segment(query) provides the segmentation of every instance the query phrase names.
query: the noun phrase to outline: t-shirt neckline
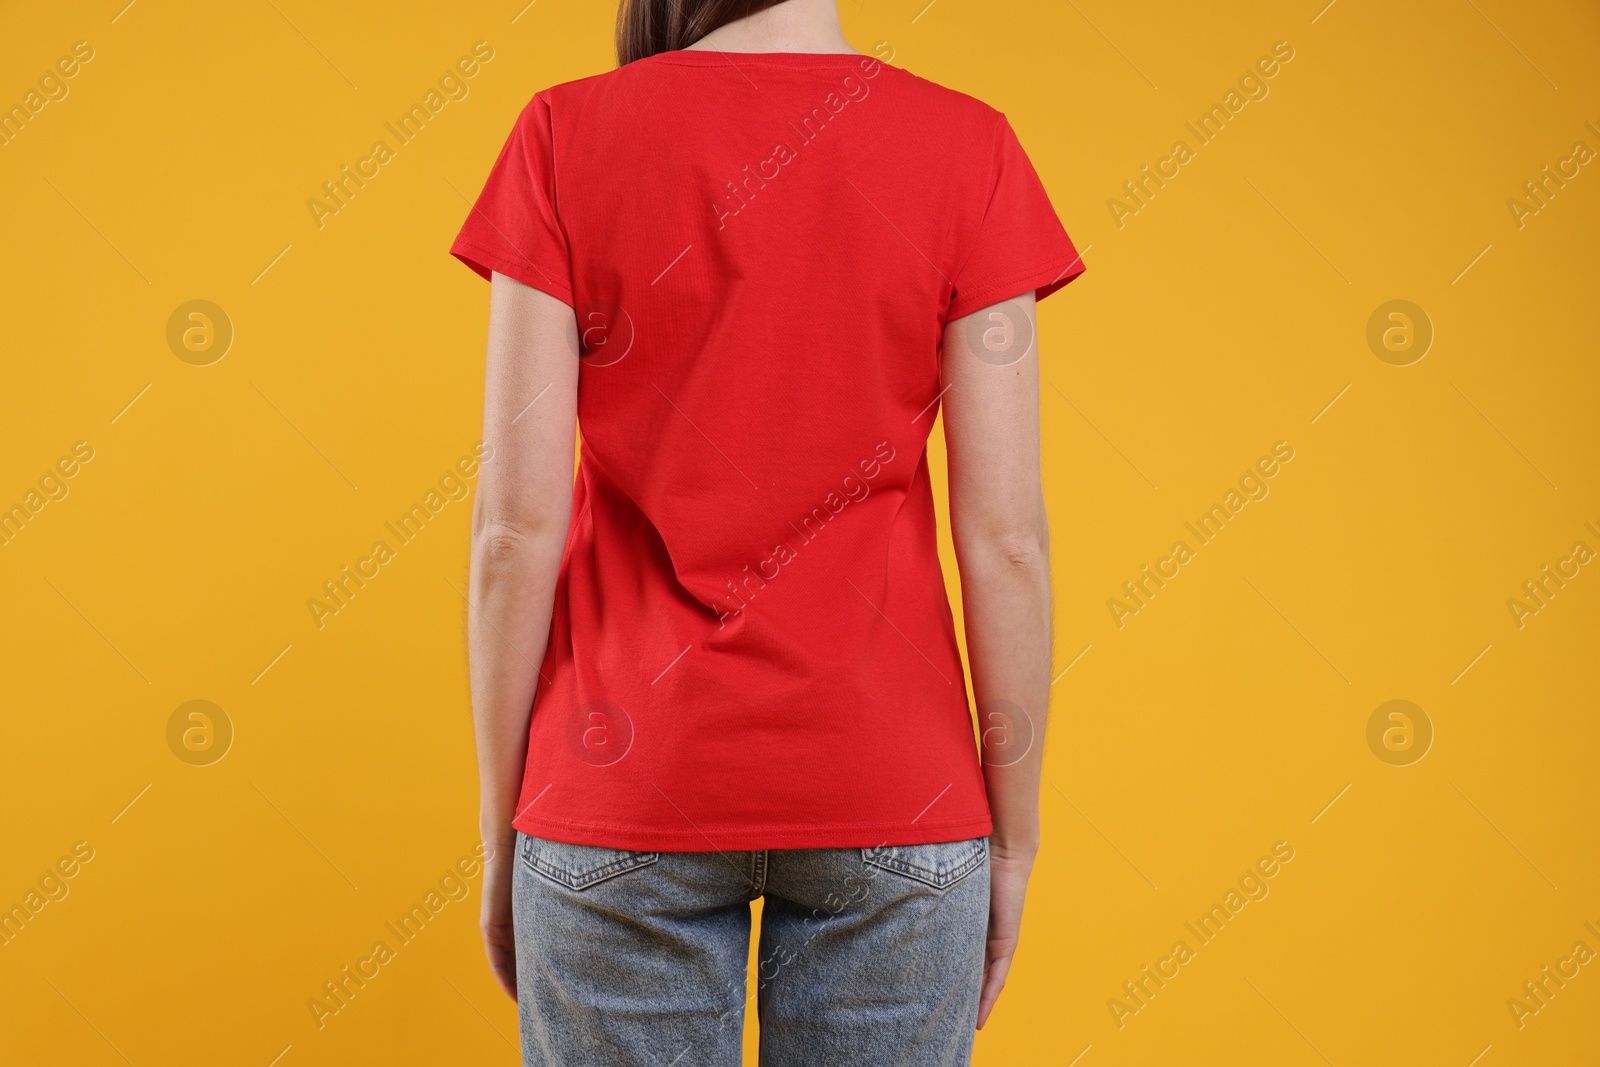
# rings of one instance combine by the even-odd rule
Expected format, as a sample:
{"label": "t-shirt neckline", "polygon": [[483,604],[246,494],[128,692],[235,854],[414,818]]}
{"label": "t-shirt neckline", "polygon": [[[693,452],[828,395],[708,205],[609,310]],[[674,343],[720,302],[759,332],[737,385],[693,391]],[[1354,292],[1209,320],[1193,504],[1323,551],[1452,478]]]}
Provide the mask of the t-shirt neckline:
{"label": "t-shirt neckline", "polygon": [[688,65],[719,65],[750,63],[799,67],[845,65],[865,61],[888,66],[884,61],[868,54],[852,52],[744,52],[701,49],[680,49],[657,53],[647,58],[658,61]]}

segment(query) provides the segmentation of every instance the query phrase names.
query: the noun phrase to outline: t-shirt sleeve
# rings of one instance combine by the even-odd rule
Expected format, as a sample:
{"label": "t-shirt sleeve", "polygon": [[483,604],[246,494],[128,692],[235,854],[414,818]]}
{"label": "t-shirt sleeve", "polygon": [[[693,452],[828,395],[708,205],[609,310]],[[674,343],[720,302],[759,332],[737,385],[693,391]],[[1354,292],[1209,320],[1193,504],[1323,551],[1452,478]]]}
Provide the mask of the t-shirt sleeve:
{"label": "t-shirt sleeve", "polygon": [[558,219],[550,110],[544,98],[536,95],[520,114],[450,252],[487,280],[496,271],[572,305],[570,253],[566,235]]}
{"label": "t-shirt sleeve", "polygon": [[1008,121],[1001,115],[992,165],[993,180],[983,218],[953,282],[953,292],[947,318],[956,319],[1031,290],[1041,300],[1070,282],[1085,270],[1083,261],[1054,211],[1042,183]]}

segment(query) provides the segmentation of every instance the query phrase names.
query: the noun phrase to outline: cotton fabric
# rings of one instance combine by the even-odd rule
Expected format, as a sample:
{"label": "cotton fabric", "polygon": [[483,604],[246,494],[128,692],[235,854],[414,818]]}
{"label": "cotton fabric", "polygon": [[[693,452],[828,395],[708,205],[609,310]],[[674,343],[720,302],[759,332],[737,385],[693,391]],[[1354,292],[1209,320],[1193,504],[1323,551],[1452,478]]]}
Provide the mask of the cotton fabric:
{"label": "cotton fabric", "polygon": [[956,636],[938,556],[925,442],[938,412],[941,338],[946,322],[1031,291],[1043,299],[1085,268],[1007,118],[984,103],[867,56],[734,53],[672,51],[537,93],[521,113],[450,251],[485,278],[497,271],[572,306],[582,347],[578,394],[581,454],[515,827],[528,834],[578,845],[677,851],[857,847],[974,839],[992,829]]}

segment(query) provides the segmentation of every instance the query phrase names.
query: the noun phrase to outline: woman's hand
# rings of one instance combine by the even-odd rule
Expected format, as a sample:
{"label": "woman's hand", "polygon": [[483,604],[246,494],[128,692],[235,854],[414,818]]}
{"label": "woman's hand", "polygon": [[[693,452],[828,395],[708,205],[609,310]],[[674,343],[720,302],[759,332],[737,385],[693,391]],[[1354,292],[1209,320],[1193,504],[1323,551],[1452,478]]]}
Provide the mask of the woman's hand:
{"label": "woman's hand", "polygon": [[1034,852],[1018,852],[992,843],[990,861],[991,894],[985,963],[976,1028],[982,1029],[1001,993],[1018,943],[1025,893],[1034,860]]}
{"label": "woman's hand", "polygon": [[515,850],[513,842],[485,843],[486,854],[484,864],[480,926],[491,971],[502,987],[514,1001],[517,997],[517,983],[512,905],[512,881],[514,868]]}

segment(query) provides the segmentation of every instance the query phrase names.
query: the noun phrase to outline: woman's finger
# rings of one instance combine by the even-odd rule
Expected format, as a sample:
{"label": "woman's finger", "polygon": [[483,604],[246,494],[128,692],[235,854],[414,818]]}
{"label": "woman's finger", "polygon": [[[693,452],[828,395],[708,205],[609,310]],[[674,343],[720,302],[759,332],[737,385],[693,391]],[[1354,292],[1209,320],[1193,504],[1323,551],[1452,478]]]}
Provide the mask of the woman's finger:
{"label": "woman's finger", "polygon": [[1012,955],[1008,952],[990,960],[987,966],[981,995],[978,1015],[977,1028],[982,1029],[993,1009],[1003,988],[1011,961]]}

